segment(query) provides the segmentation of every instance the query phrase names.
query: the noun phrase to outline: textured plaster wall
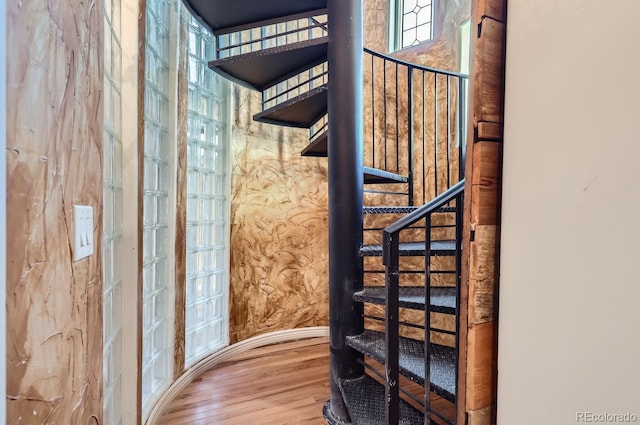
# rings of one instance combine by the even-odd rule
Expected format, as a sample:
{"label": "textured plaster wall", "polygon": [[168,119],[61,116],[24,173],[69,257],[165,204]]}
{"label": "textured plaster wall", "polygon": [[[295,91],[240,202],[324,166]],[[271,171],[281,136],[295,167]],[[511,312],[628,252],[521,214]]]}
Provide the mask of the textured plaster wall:
{"label": "textured plaster wall", "polygon": [[[99,424],[102,417],[102,317],[101,309],[102,159],[102,7],[100,3],[76,0],[8,1],[7,10],[7,196],[7,271],[6,275],[7,317],[7,424]],[[72,207],[75,203],[94,206],[94,255],[78,262],[72,261],[73,221]]]}
{"label": "textured plaster wall", "polygon": [[234,106],[238,112],[233,128],[232,178],[230,338],[233,343],[261,333],[285,329],[328,324],[328,203],[326,159],[301,157],[300,153],[308,142],[308,131],[292,129],[254,122],[251,117],[260,109],[260,94],[234,85],[233,92]]}

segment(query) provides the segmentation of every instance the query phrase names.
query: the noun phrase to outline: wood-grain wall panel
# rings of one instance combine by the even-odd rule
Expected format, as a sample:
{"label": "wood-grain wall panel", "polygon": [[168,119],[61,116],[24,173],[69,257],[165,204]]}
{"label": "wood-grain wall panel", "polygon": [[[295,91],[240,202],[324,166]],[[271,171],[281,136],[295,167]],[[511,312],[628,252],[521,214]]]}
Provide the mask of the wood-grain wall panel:
{"label": "wood-grain wall panel", "polygon": [[[7,7],[7,242],[7,424],[102,424],[102,202],[103,42],[103,2],[53,1],[8,2]],[[94,255],[77,262],[73,262],[73,204],[93,206]]]}
{"label": "wood-grain wall panel", "polygon": [[186,298],[186,258],[187,240],[186,236],[187,222],[187,122],[188,106],[187,63],[188,53],[187,46],[189,14],[185,9],[181,8],[179,20],[178,60],[177,79],[178,88],[177,93],[177,135],[176,164],[177,168],[176,175],[176,207],[175,272],[175,329],[174,352],[174,379],[178,378],[184,371],[185,366]]}
{"label": "wood-grain wall panel", "polygon": [[463,421],[468,415],[469,423],[484,424],[495,423],[497,359],[497,306],[500,220],[504,94],[504,39],[506,0],[474,0],[472,7],[472,60],[470,96],[470,118],[468,144],[467,179],[464,216],[463,249],[462,270],[462,304],[469,306],[461,313],[459,387],[458,420]]}

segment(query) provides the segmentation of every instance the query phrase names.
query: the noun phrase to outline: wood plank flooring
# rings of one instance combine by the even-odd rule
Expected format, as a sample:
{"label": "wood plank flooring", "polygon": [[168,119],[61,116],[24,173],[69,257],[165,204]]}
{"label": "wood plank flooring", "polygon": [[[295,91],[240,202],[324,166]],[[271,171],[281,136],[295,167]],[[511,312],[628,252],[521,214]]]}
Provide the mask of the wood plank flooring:
{"label": "wood plank flooring", "polygon": [[316,338],[268,346],[243,353],[207,372],[193,382],[174,400],[160,420],[160,425],[326,425],[322,415],[322,407],[329,397],[329,379],[328,338]]}
{"label": "wood plank flooring", "polygon": [[[329,398],[329,355],[328,338],[315,338],[262,347],[243,353],[207,372],[186,387],[172,403],[159,421],[160,425],[327,425],[321,413],[323,405]],[[452,421],[455,416],[455,406],[433,393],[431,399],[432,406]],[[403,387],[419,399],[423,398],[424,388],[401,377]],[[366,362],[383,375],[384,367],[376,362]]]}

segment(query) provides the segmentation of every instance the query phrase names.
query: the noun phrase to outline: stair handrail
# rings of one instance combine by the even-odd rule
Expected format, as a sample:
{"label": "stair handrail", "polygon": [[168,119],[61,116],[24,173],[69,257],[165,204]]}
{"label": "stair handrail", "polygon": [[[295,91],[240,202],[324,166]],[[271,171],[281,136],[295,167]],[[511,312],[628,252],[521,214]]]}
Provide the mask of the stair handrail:
{"label": "stair handrail", "polygon": [[[449,188],[464,177],[464,163],[466,159],[466,129],[468,74],[421,65],[397,58],[368,48],[364,48],[364,66],[371,75],[381,75],[382,79],[372,78],[365,82],[365,108],[370,111],[365,128],[368,132],[365,143],[367,165],[400,175],[406,176],[408,185],[406,193],[408,206],[420,205]],[[392,190],[388,194],[402,194]]]}
{"label": "stair handrail", "polygon": [[386,60],[405,66],[413,68],[419,70],[427,72],[461,78],[467,78],[470,76],[468,74],[458,73],[457,72],[440,69],[426,66],[407,61],[373,50],[369,48],[365,47],[364,52],[380,58]]}
{"label": "stair handrail", "polygon": [[394,234],[414,224],[418,221],[424,218],[429,214],[434,212],[446,204],[452,201],[453,199],[464,191],[466,179],[462,179],[457,183],[422,206],[410,213],[385,227],[382,232],[386,235]]}
{"label": "stair handrail", "polygon": [[[386,306],[385,311],[385,351],[386,355],[385,366],[385,379],[386,425],[397,425],[400,414],[399,330],[400,320],[399,316],[400,232],[410,227],[420,220],[425,219],[425,338],[425,354],[424,377],[425,387],[424,408],[425,424],[430,423],[430,418],[433,414],[446,423],[451,423],[442,413],[431,409],[430,396],[431,380],[430,376],[431,334],[430,304],[431,294],[431,214],[441,212],[440,208],[456,199],[455,213],[456,217],[456,300],[460,301],[462,220],[464,191],[466,179],[463,179],[416,210],[387,226],[383,230],[383,262],[385,269]],[[456,304],[456,354],[459,346],[459,304]],[[456,368],[456,392],[458,387]]]}

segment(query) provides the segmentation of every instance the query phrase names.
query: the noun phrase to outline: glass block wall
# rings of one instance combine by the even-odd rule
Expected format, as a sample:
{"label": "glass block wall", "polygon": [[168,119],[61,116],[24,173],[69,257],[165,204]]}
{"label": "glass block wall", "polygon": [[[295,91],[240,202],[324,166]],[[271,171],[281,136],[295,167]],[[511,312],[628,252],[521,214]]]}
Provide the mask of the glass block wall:
{"label": "glass block wall", "polygon": [[121,405],[122,395],[122,296],[123,247],[122,242],[123,196],[122,184],[123,174],[123,156],[121,118],[121,60],[122,54],[120,42],[120,0],[104,0],[104,125],[103,144],[104,148],[103,229],[103,350],[104,419],[103,424],[108,425],[122,425]]}
{"label": "glass block wall", "polygon": [[188,71],[188,96],[187,196],[187,231],[186,334],[185,360],[187,366],[206,355],[228,344],[228,315],[226,311],[228,284],[228,244],[229,202],[227,194],[228,180],[228,169],[227,150],[229,146],[225,121],[228,93],[228,83],[208,68],[207,60],[214,57],[214,37],[192,17],[189,22]]}
{"label": "glass block wall", "polygon": [[177,35],[171,31],[172,9],[172,0],[148,0],[146,14],[146,27],[144,125],[143,216],[143,288],[142,389],[143,417],[147,416],[152,404],[171,382],[173,365],[173,295],[168,250],[174,244],[169,239],[169,199],[171,188],[171,148],[174,138],[169,119],[171,111],[176,109],[171,94],[173,84],[170,79],[170,68],[172,61],[170,37]]}

